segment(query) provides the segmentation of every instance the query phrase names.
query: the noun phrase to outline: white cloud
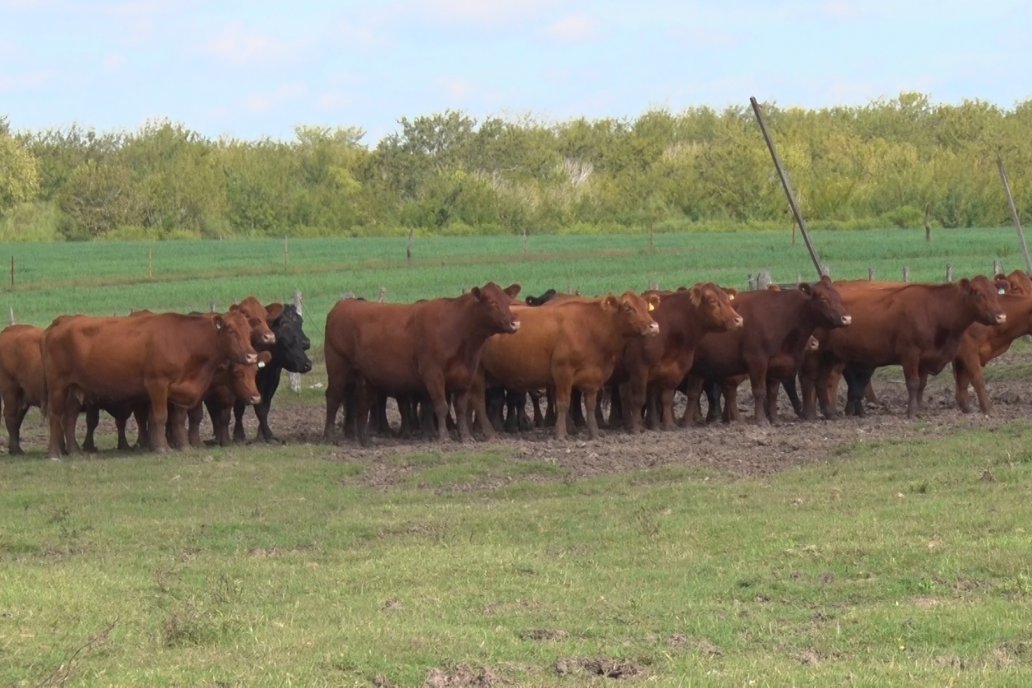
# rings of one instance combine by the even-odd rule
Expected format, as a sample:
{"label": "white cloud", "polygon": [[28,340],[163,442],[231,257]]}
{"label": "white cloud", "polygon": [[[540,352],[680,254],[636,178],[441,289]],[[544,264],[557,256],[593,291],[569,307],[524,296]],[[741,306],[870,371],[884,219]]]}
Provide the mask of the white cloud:
{"label": "white cloud", "polygon": [[291,50],[288,44],[276,38],[239,24],[234,24],[224,28],[219,34],[205,45],[203,51],[226,61],[239,65],[280,60],[290,55]]}
{"label": "white cloud", "polygon": [[0,74],[0,93],[5,92],[10,92],[32,90],[40,88],[53,80],[53,74],[48,71],[41,70],[29,73],[12,75]]}
{"label": "white cloud", "polygon": [[258,94],[250,96],[245,99],[244,106],[247,111],[253,113],[263,113],[268,112],[282,105],[301,99],[308,91],[303,84],[294,83],[281,85],[271,93],[265,94]]}
{"label": "white cloud", "polygon": [[545,0],[429,0],[431,1],[413,3],[413,9],[433,18],[447,22],[456,22],[495,26],[516,21],[523,21],[533,18],[545,10],[553,8],[558,3]]}
{"label": "white cloud", "polygon": [[565,42],[578,42],[591,39],[597,34],[597,24],[594,18],[585,14],[571,14],[560,18],[546,27],[543,31],[544,35],[554,40]]}

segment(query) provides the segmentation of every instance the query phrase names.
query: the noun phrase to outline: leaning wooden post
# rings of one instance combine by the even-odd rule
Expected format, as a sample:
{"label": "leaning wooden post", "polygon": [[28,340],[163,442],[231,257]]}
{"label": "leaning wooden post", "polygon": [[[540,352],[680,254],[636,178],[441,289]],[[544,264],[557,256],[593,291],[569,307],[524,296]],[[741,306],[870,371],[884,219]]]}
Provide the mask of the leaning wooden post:
{"label": "leaning wooden post", "polygon": [[997,165],[1001,179],[1007,198],[1009,207],[1022,249],[1027,273],[1032,273],[1032,257],[1030,257],[1028,246],[1025,238],[1017,209],[1014,202],[1006,172],[1001,157],[997,157]]}
{"label": "leaning wooden post", "polygon": [[[301,389],[301,374],[292,372],[288,374],[288,383],[291,391],[295,393],[300,393]],[[295,307],[299,316],[303,316],[303,303],[302,292],[299,290],[295,290],[293,297],[293,304]]]}
{"label": "leaning wooden post", "polygon": [[13,305],[9,305],[9,325],[15,325],[16,323],[14,309],[13,310]]}
{"label": "leaning wooden post", "polygon": [[953,282],[953,267],[951,263],[947,263],[945,269],[945,280],[948,284]]}
{"label": "leaning wooden post", "polygon": [[750,101],[762,133],[772,157],[773,161],[799,228],[819,278],[825,274],[820,260],[812,243],[807,226],[796,201],[791,185],[771,139],[762,116],[760,106],[755,97],[751,97]]}

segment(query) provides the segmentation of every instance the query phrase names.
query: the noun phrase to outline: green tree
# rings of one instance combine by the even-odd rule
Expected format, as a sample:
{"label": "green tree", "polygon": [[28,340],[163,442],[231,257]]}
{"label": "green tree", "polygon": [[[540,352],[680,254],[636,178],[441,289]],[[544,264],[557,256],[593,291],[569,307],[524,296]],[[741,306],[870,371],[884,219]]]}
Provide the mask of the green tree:
{"label": "green tree", "polygon": [[0,117],[0,217],[17,204],[34,199],[39,191],[39,177],[37,163],[30,150],[20,141],[11,136],[6,117]]}

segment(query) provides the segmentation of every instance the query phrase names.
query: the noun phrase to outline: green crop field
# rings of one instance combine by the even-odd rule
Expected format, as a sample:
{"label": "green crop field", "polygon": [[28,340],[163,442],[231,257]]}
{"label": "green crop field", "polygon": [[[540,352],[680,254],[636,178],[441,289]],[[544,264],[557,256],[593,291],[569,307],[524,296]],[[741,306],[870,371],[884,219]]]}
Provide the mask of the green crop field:
{"label": "green crop field", "polygon": [[[301,442],[189,450],[164,456],[113,452],[61,461],[44,460],[45,434],[36,410],[26,418],[26,457],[0,456],[0,686],[840,686],[1022,686],[1032,684],[1032,421],[1021,418],[1021,401],[1010,406],[1008,420],[972,418],[939,409],[930,417],[884,427],[885,419],[694,429],[690,434],[650,433],[630,441],[607,432],[599,441],[504,440],[490,444],[390,444],[366,450]],[[521,238],[417,239],[407,263],[404,239],[291,240],[285,260],[283,242],[253,241],[7,245],[15,260],[15,285],[2,291],[17,321],[44,325],[59,313],[123,313],[133,308],[204,310],[254,294],[269,302],[304,292],[308,332],[318,347],[326,311],[345,290],[374,299],[382,286],[393,302],[449,294],[490,279],[537,293],[549,287],[593,293],[710,280],[744,289],[747,274],[768,268],[779,282],[814,275],[804,248],[785,233],[657,235],[652,250],[647,236],[531,236],[524,254]],[[989,272],[995,257],[1010,271],[1022,261],[1012,229],[922,233],[891,231],[817,233],[816,244],[834,277],[897,278],[905,264],[915,280],[941,281],[946,263],[960,276]],[[273,403],[273,426],[282,431],[289,419],[320,425],[322,366],[315,367],[299,397],[282,392]],[[785,446],[814,458],[776,471],[746,470],[707,460],[719,449],[761,468],[773,449]],[[1014,391],[1030,376],[1025,357],[997,369]],[[813,444],[833,431],[842,441]],[[110,431],[97,442],[112,447]]]}
{"label": "green crop field", "polygon": [[[7,317],[13,312],[16,321],[46,326],[55,316],[68,313],[114,314],[142,308],[183,311],[222,308],[252,293],[265,301],[286,299],[299,289],[303,294],[312,340],[321,341],[322,321],[334,301],[346,292],[374,299],[383,287],[388,300],[401,302],[436,296],[457,295],[464,289],[491,279],[505,285],[519,281],[526,293],[537,294],[551,287],[594,294],[612,290],[643,289],[654,283],[669,288],[705,280],[745,289],[748,274],[769,269],[777,281],[813,278],[815,272],[801,239],[792,245],[790,232],[656,234],[653,247],[647,235],[530,236],[525,252],[521,237],[416,238],[411,262],[405,259],[406,239],[390,238],[309,239],[284,241],[248,240],[162,242],[111,242],[8,245],[15,269],[13,289],[9,278],[2,281]],[[1010,270],[1023,263],[1013,229],[937,230],[929,243],[919,231],[890,230],[816,233],[813,241],[834,278],[866,278],[870,267],[880,279],[900,279],[905,265],[914,280],[943,281],[947,262],[958,276],[990,272],[995,258]]]}

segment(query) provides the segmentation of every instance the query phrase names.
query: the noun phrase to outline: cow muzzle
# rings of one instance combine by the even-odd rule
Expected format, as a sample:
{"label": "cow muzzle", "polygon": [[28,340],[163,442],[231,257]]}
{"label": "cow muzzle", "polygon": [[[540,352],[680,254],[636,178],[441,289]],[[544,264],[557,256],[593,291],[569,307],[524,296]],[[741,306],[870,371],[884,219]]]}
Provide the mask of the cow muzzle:
{"label": "cow muzzle", "polygon": [[658,323],[652,321],[647,327],[643,334],[646,336],[654,336],[659,334],[660,328]]}
{"label": "cow muzzle", "polygon": [[258,353],[249,353],[244,355],[244,363],[248,365],[256,364],[258,360]]}
{"label": "cow muzzle", "polygon": [[1007,317],[1005,313],[1000,313],[995,316],[995,320],[996,324],[1001,325],[1006,323]]}
{"label": "cow muzzle", "polygon": [[738,316],[733,322],[732,329],[739,329],[743,327],[744,323],[744,319],[742,316]]}
{"label": "cow muzzle", "polygon": [[248,399],[248,403],[252,405],[256,405],[260,403],[262,398],[261,395],[253,395]]}
{"label": "cow muzzle", "polygon": [[273,332],[269,332],[262,337],[262,342],[265,344],[274,344],[276,341],[276,336]]}
{"label": "cow muzzle", "polygon": [[841,325],[844,326],[848,326],[851,324],[852,320],[851,315],[845,315],[841,317]]}
{"label": "cow muzzle", "polygon": [[509,323],[509,332],[512,333],[519,331],[521,324],[519,320],[514,320]]}

